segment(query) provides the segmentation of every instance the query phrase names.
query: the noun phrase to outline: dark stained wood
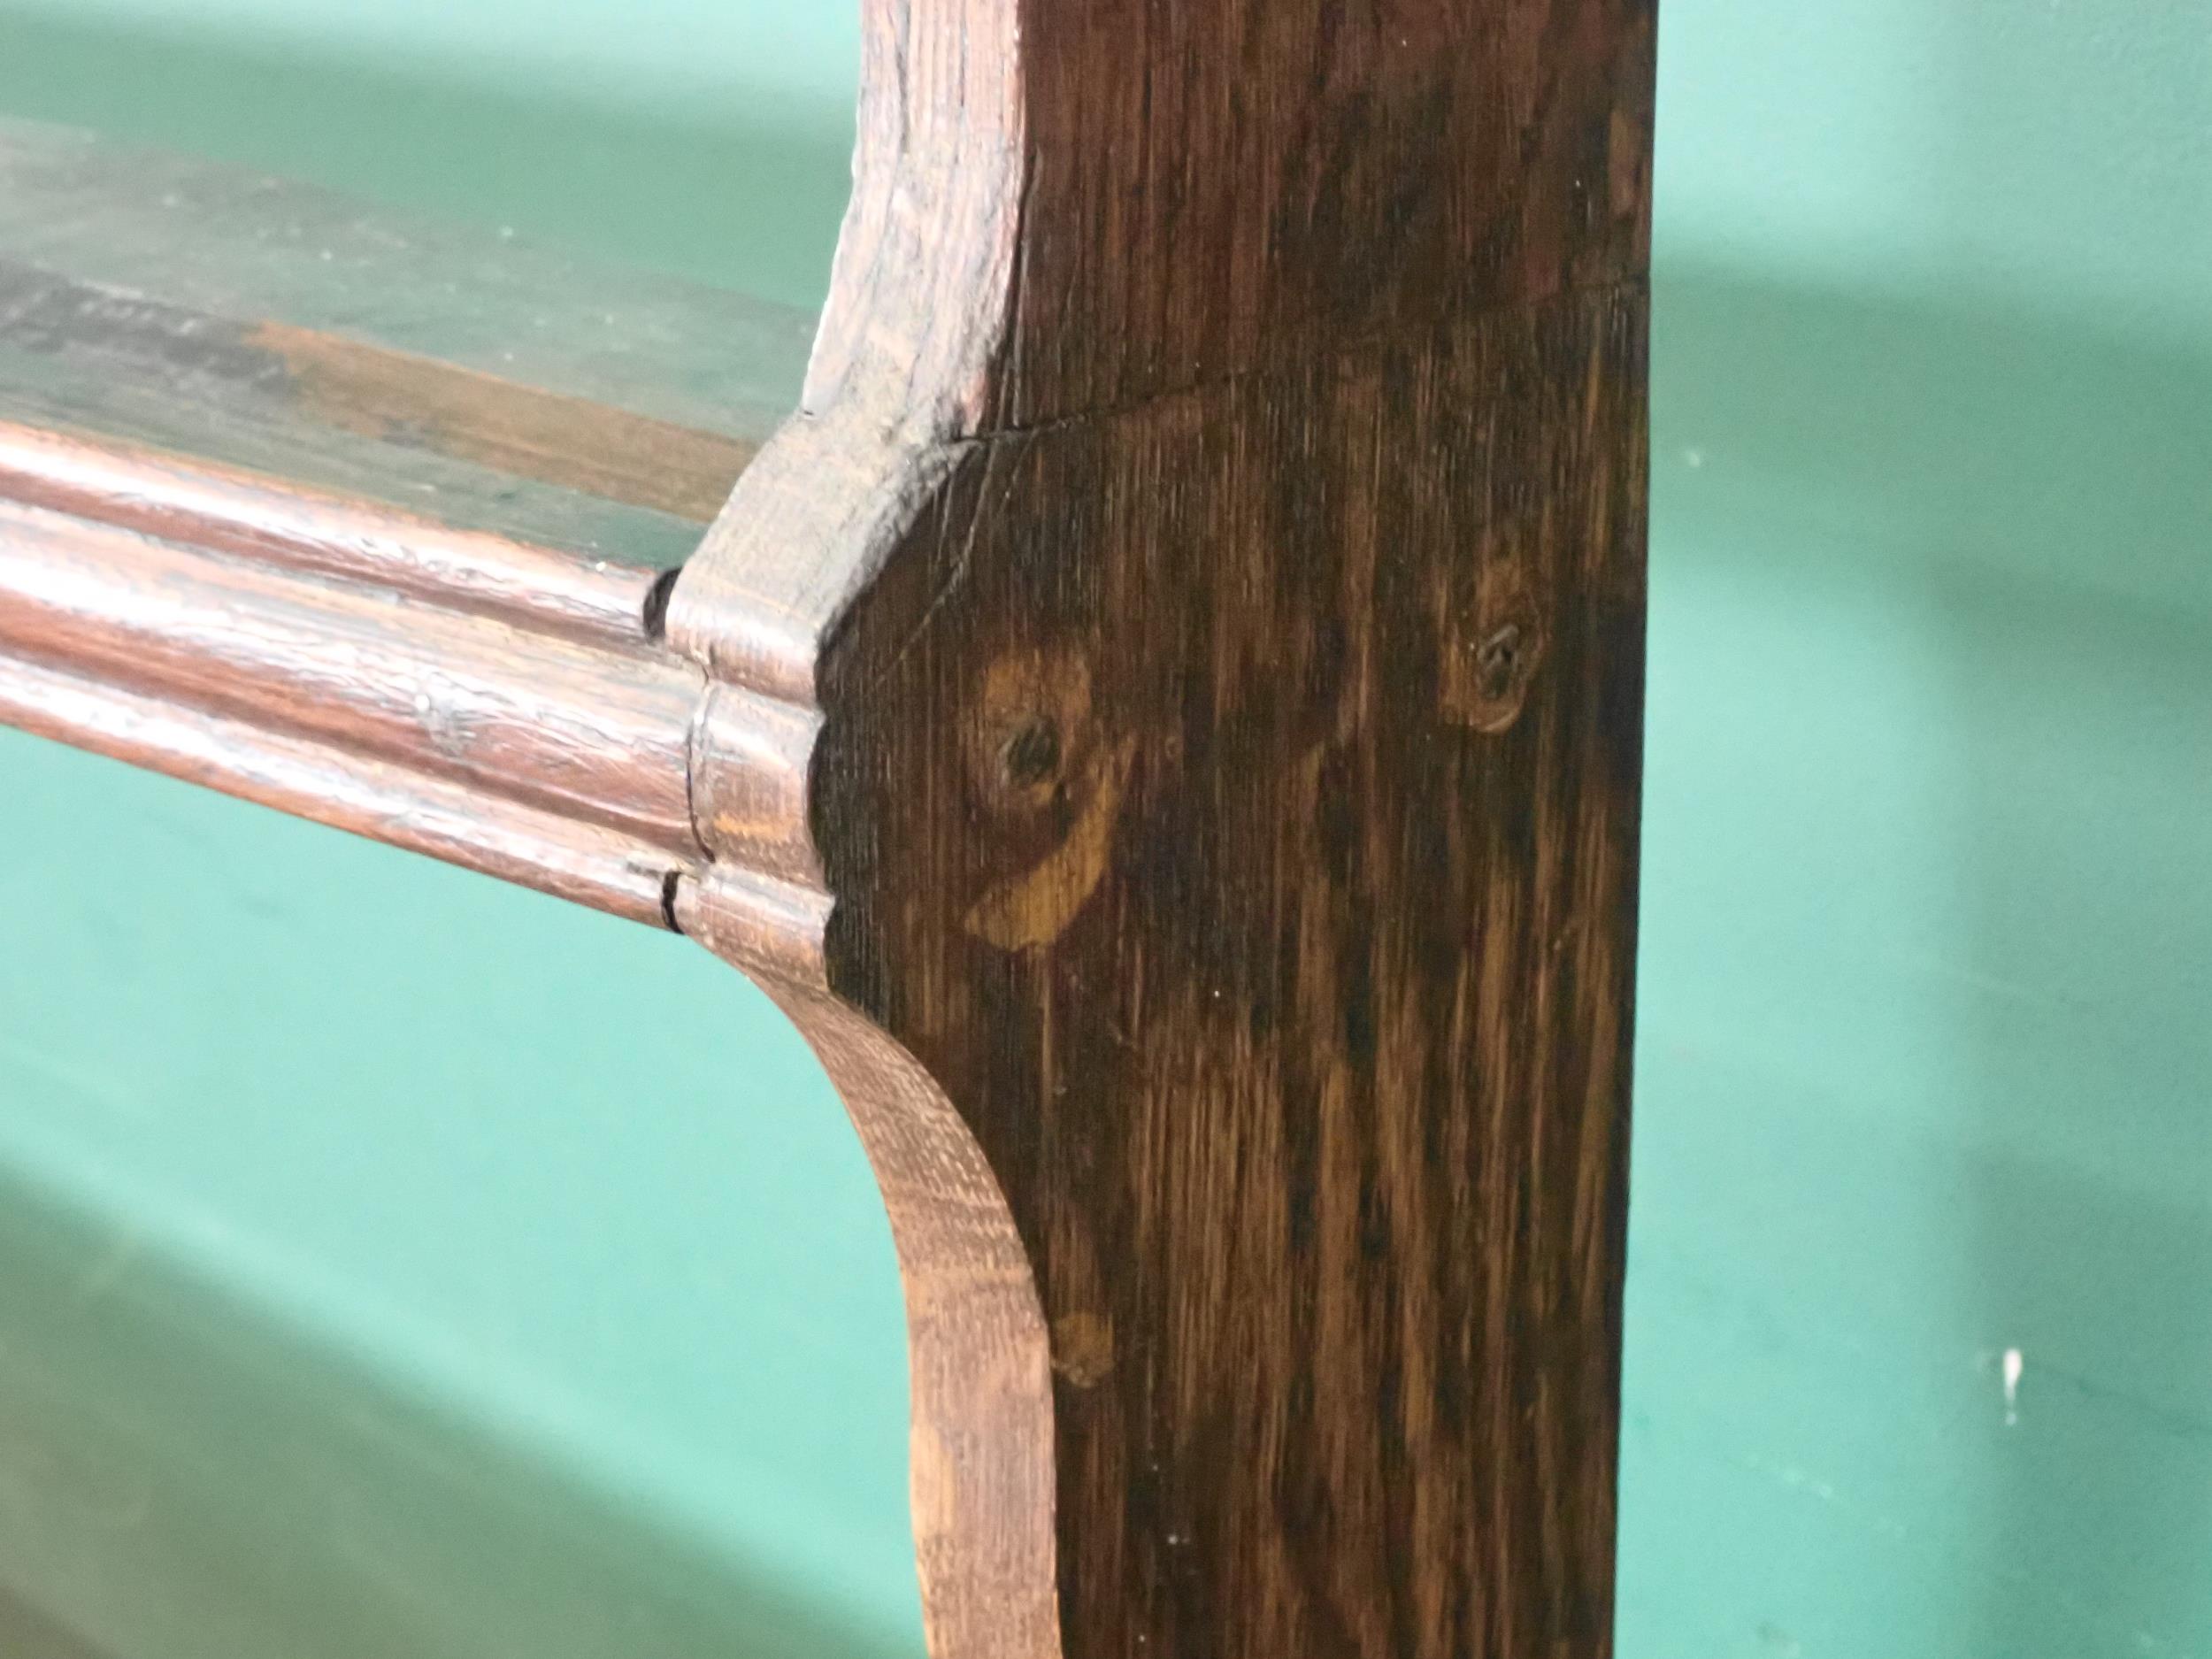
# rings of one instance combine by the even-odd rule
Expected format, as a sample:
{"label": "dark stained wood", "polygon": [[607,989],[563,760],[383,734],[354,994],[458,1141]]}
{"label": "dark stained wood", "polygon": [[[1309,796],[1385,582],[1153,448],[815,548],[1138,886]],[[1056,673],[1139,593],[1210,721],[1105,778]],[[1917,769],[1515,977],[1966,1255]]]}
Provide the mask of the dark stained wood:
{"label": "dark stained wood", "polygon": [[[0,717],[683,931],[758,978],[821,1052],[879,1174],[907,1284],[918,1558],[933,1659],[1522,1659],[1609,1651],[1643,665],[1644,373],[1653,12],[1648,1],[869,0],[856,195],[799,410],[768,442],[648,326],[634,357],[576,353],[557,374],[485,320],[531,288],[495,275],[442,327],[427,289],[399,338],[360,279],[385,256],[351,242],[326,297],[307,255],[344,215],[286,209],[272,305],[227,290],[238,259],[196,244],[157,299],[119,293],[118,248],[156,272],[163,204],[60,142],[0,136],[0,198],[25,180],[1,296]],[[671,588],[668,549],[740,464],[733,495]],[[216,223],[252,223],[252,190],[204,187]],[[56,204],[88,188],[110,203],[79,236]]]}
{"label": "dark stained wood", "polygon": [[[832,973],[929,1064],[986,1149],[1034,1258],[1058,1361],[1058,1509],[1067,1652],[1251,1653],[1447,1655],[1598,1650],[1607,1630],[1640,656],[1640,461],[1630,446],[1641,342],[1633,302],[1606,292],[1555,311],[1062,434],[1006,457],[1005,495],[1034,515],[1006,526],[951,521],[932,562],[967,548],[966,626],[855,622],[836,656],[822,820],[871,827],[830,849]],[[919,730],[892,711],[954,687],[955,718]],[[1071,572],[1071,541],[1098,550]]]}
{"label": "dark stained wood", "polygon": [[[672,596],[669,636],[727,685],[820,710],[811,811],[823,896],[795,907],[705,829],[718,863],[677,891],[679,925],[778,986],[845,1090],[888,1194],[907,1278],[916,1361],[914,1502],[933,1651],[949,1658],[1491,1659],[1608,1650],[1642,680],[1645,297],[1652,15],[1639,0],[1487,0],[1482,4],[880,3],[872,6],[856,199],[803,411],[759,457]],[[1005,1294],[1010,1246],[1034,1275],[1034,1306]],[[1003,1453],[1050,1441],[1049,1487]],[[853,1034],[850,1009],[897,1041],[893,1061]],[[981,1159],[1003,1207],[963,1176]]]}
{"label": "dark stained wood", "polygon": [[1029,187],[1014,304],[995,388],[997,425],[1027,426],[1265,368],[1290,368],[1353,343],[1409,339],[1439,324],[1632,276],[1645,262],[1652,9],[1646,0],[1404,0],[1372,5],[1200,4],[1156,8],[1035,4],[1021,18]]}

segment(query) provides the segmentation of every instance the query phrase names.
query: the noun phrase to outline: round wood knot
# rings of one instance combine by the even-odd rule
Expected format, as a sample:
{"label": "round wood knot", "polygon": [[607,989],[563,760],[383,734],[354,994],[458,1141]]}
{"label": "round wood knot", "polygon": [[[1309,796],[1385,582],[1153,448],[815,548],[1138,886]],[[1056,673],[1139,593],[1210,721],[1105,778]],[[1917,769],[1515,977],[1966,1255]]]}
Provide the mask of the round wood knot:
{"label": "round wood knot", "polygon": [[1093,1313],[1072,1313],[1056,1320],[1051,1327],[1051,1356],[1053,1369],[1067,1382],[1079,1389],[1094,1388],[1111,1373],[1114,1357],[1113,1325],[1110,1317]]}
{"label": "round wood knot", "polygon": [[1456,723],[1487,734],[1502,733],[1513,726],[1520,717],[1543,657],[1545,642],[1540,613],[1519,570],[1509,563],[1485,569],[1472,603],[1456,620],[1444,659],[1441,690],[1445,713]]}
{"label": "round wood knot", "polygon": [[970,775],[980,803],[1002,820],[1021,821],[1053,817],[1065,809],[1070,783],[1080,772],[1093,746],[1091,678],[1086,660],[1070,651],[1018,653],[998,660],[985,674],[971,708],[965,735]]}
{"label": "round wood knot", "polygon": [[1494,632],[1478,645],[1476,664],[1479,688],[1485,698],[1495,701],[1509,696],[1519,674],[1525,633],[1518,623],[1509,623]]}
{"label": "round wood knot", "polygon": [[972,795],[989,828],[995,879],[971,903],[965,922],[970,932],[1005,949],[1029,949],[1050,943],[1075,919],[1102,880],[1109,863],[1135,743],[1101,731],[1093,706],[1091,673],[1087,660],[1071,649],[1015,652],[994,663],[984,673],[971,707],[964,736]]}

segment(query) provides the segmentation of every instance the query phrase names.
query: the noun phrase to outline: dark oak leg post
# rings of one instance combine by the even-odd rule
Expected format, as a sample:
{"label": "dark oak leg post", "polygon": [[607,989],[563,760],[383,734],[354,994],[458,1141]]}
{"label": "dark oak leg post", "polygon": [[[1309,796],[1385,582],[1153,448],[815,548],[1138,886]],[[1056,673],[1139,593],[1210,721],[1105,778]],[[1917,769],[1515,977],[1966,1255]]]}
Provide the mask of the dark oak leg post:
{"label": "dark oak leg post", "polygon": [[[852,1100],[899,1217],[917,1348],[917,1506],[937,1659],[1050,1654],[1078,1659],[1510,1659],[1605,1652],[1609,1620],[1642,673],[1646,225],[1652,12],[1638,0],[926,4],[877,6],[856,198],[806,413],[765,451],[673,600],[670,636],[727,685],[823,722],[809,765],[811,922],[780,929],[776,894],[718,869],[680,895],[683,926],[785,987]],[[702,818],[709,844],[734,858],[757,830],[743,810]],[[707,742],[695,778],[713,798],[718,754]],[[897,1041],[856,1038],[848,1008]]]}

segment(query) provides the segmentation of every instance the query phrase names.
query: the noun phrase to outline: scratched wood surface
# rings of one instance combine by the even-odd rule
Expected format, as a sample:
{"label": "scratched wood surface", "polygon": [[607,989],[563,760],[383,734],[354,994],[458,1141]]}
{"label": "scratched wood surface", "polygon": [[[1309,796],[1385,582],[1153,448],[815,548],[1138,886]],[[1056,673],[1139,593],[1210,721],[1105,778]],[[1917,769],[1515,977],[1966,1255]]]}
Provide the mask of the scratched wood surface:
{"label": "scratched wood surface", "polygon": [[821,874],[800,903],[717,864],[678,892],[679,925],[780,986],[846,1093],[884,1183],[908,1280],[915,1386],[914,1504],[933,1651],[941,1658],[1498,1659],[1609,1648],[1642,684],[1645,339],[1652,15],[1641,0],[1486,0],[1472,6],[880,1],[872,7],[856,197],[803,413],[759,457],[672,596],[669,635],[726,684],[819,712],[811,819]]}
{"label": "scratched wood surface", "polygon": [[681,562],[749,457],[795,401],[815,319],[788,308],[572,258],[481,228],[453,228],[217,164],[116,145],[65,131],[0,120],[0,419],[121,437],[572,550],[655,565]]}

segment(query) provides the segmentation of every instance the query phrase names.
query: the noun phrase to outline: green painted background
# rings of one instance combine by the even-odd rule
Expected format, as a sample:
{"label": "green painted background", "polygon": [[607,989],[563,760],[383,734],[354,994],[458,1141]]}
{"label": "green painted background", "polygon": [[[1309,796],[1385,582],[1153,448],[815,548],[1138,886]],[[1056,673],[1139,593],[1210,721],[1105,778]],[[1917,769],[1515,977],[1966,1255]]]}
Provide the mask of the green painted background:
{"label": "green painted background", "polygon": [[[1624,1659],[2212,1655],[2212,4],[2204,0],[1666,1],[1663,27],[1648,836],[1627,1380],[1620,1647]],[[0,739],[0,1580],[129,1658],[418,1655],[906,1654],[917,1645],[902,1517],[903,1383],[889,1244],[825,1083],[749,989],[681,945],[22,739]],[[808,302],[819,296],[839,206],[855,39],[836,0],[75,0],[65,14],[0,7],[0,107],[190,147]]]}

